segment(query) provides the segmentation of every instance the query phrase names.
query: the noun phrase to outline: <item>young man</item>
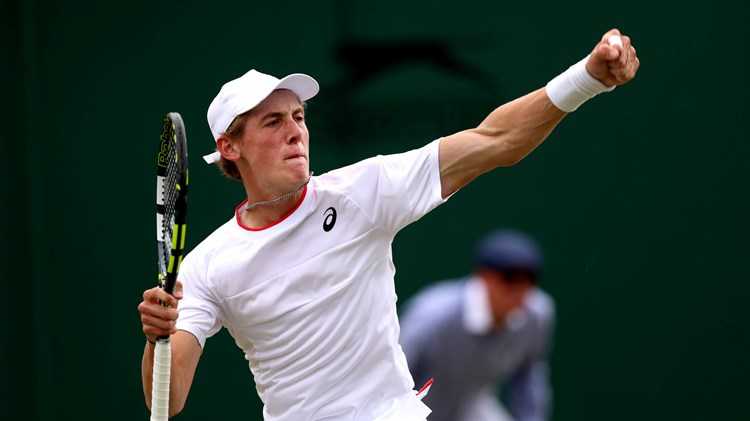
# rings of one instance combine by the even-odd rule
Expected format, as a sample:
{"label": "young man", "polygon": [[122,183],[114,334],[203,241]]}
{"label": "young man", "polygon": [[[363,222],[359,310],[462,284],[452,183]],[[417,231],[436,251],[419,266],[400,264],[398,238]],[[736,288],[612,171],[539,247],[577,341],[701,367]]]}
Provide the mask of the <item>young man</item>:
{"label": "young man", "polygon": [[[174,414],[183,408],[206,339],[225,326],[245,353],[264,407],[264,419],[277,421],[326,420],[424,420],[430,411],[412,390],[414,385],[398,341],[399,332],[390,245],[398,231],[430,211],[480,174],[518,162],[542,142],[565,115],[596,94],[632,80],[640,64],[628,37],[613,29],[604,35],[590,55],[542,88],[494,110],[479,126],[434,141],[422,148],[397,155],[379,156],[313,178],[309,171],[309,134],[305,124],[304,101],[318,93],[317,83],[307,75],[295,74],[280,80],[253,70],[225,85],[209,107],[208,119],[218,152],[207,157],[243,183],[248,198],[236,210],[234,217],[199,244],[184,260],[173,298],[156,287],[145,291],[139,309],[146,341],[142,366],[144,393],[150,406],[154,338],[170,334],[173,353],[169,411]],[[607,40],[616,35],[617,45]],[[172,307],[158,305],[161,299]]]}
{"label": "young man", "polygon": [[[432,410],[430,421],[543,421],[549,419],[551,391],[549,384],[547,357],[555,319],[554,303],[551,297],[535,285],[542,265],[542,253],[535,240],[526,234],[515,230],[501,230],[489,234],[480,241],[476,251],[474,272],[466,278],[439,282],[422,290],[407,302],[400,316],[401,332],[400,341],[414,379],[419,383],[434,377],[435,381],[424,401]],[[504,390],[505,406],[498,399],[499,386]]]}

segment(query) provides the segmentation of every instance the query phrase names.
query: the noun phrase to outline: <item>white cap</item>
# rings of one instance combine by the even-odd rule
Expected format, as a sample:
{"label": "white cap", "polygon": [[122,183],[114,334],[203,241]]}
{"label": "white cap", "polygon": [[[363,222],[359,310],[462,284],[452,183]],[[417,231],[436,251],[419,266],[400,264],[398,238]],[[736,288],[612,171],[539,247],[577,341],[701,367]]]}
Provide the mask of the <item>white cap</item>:
{"label": "white cap", "polygon": [[[307,75],[297,73],[289,75],[281,79],[259,72],[253,69],[242,76],[224,84],[220,91],[209,106],[207,114],[208,123],[213,136],[216,141],[237,116],[250,110],[255,107],[267,97],[276,89],[290,89],[301,101],[305,101],[315,96],[319,90],[319,86],[316,80]],[[203,157],[207,163],[213,163],[219,160],[221,155],[218,151]]]}

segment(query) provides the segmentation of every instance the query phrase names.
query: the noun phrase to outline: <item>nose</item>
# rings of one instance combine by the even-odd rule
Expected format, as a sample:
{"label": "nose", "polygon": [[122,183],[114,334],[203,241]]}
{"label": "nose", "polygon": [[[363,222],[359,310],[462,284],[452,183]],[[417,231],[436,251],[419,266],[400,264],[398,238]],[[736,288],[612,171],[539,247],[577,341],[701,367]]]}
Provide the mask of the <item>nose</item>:
{"label": "nose", "polygon": [[288,129],[287,134],[287,141],[290,145],[301,141],[302,135],[302,129],[298,123],[293,118],[288,120],[287,125]]}

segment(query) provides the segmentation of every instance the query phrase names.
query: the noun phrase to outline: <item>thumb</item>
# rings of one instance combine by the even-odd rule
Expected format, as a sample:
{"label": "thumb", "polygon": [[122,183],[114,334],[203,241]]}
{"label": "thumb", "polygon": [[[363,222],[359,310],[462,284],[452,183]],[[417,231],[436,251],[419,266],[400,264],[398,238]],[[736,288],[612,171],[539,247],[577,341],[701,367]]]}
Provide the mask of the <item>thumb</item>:
{"label": "thumb", "polygon": [[596,59],[606,62],[617,60],[620,56],[620,52],[622,47],[611,43],[606,41],[597,45],[592,54]]}

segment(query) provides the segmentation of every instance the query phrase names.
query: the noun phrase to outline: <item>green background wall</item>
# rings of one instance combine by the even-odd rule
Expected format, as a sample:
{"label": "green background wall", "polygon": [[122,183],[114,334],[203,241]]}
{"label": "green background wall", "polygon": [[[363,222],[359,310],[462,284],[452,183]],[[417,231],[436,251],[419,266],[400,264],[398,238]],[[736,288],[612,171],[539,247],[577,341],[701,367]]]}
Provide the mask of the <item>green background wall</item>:
{"label": "green background wall", "polygon": [[[222,83],[253,68],[278,75],[301,71],[317,77],[323,92],[310,102],[308,122],[312,133],[312,168],[317,174],[377,153],[398,152],[417,147],[437,137],[477,124],[493,107],[535,89],[588,53],[604,32],[613,26],[632,36],[643,65],[636,80],[588,103],[561,124],[551,138],[521,164],[485,175],[434,212],[403,231],[394,244],[400,302],[429,282],[469,272],[473,242],[488,229],[512,226],[537,236],[548,254],[544,284],[558,302],[559,319],[552,364],[555,421],[747,419],[748,333],[750,215],[747,120],[747,15],[739,12],[740,1],[526,2],[460,1],[346,1],[228,2],[223,0],[98,2],[92,1],[4,0],[0,10],[0,73],[3,77],[2,148],[2,338],[0,385],[0,418],[39,420],[148,419],[141,390],[139,365],[144,342],[136,308],[143,290],[154,284],[153,171],[154,142],[164,113],[177,110],[185,117],[190,144],[191,182],[189,248],[229,217],[244,192],[199,158],[213,149],[204,111]],[[208,342],[186,409],[178,420],[263,419],[247,364],[224,331]]]}

